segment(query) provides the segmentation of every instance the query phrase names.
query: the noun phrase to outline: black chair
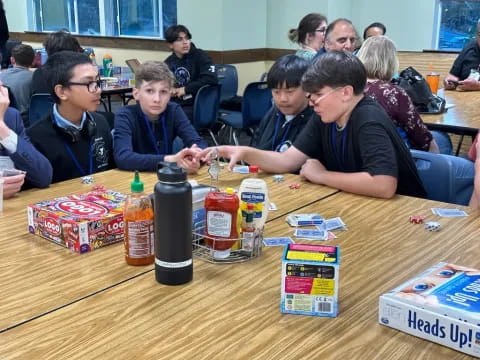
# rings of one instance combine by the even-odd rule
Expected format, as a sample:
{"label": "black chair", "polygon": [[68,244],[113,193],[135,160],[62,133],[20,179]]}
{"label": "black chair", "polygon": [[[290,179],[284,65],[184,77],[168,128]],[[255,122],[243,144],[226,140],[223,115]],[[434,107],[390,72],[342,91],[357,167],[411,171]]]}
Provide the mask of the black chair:
{"label": "black chair", "polygon": [[29,126],[33,125],[35,122],[40,120],[47,116],[52,109],[54,102],[50,94],[44,93],[40,93],[38,94],[33,94],[30,101],[29,112]]}
{"label": "black chair", "polygon": [[272,95],[270,90],[265,82],[254,82],[247,85],[243,95],[242,112],[221,110],[219,114],[219,118],[226,126],[230,127],[230,141],[233,136],[234,145],[239,145],[236,130],[246,129],[253,135],[253,128],[257,126],[268,111],[272,105]]}
{"label": "black chair", "polygon": [[197,93],[194,104],[193,113],[193,125],[198,132],[207,131],[211,137],[215,145],[218,146],[217,140],[212,130],[216,124],[218,111],[219,107],[221,86],[217,84],[218,85],[206,85],[201,87]]}

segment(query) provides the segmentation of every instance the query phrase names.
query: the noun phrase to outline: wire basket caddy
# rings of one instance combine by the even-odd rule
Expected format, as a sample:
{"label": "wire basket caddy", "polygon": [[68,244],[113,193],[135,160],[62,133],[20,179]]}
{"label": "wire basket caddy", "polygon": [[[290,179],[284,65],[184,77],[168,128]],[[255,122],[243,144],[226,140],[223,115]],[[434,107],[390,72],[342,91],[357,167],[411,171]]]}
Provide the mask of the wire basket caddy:
{"label": "wire basket caddy", "polygon": [[[196,224],[192,232],[193,250],[193,256],[210,263],[225,264],[244,262],[255,258],[261,255],[263,242],[263,229],[258,229],[255,231],[253,239],[249,241],[244,238],[219,240],[221,239],[211,237],[205,234],[206,230],[205,221],[201,221]],[[217,243],[226,243],[224,242],[233,243],[228,257],[223,258],[215,257],[214,254],[214,248],[224,248]]]}

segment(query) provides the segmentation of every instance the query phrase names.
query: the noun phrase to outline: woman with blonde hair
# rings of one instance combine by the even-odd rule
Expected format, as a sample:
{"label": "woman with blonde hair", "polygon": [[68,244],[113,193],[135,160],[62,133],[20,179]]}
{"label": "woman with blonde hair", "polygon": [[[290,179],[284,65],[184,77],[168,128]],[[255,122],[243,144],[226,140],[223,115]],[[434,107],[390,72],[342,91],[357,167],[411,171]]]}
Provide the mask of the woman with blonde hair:
{"label": "woman with blonde hair", "polygon": [[409,147],[419,150],[428,151],[438,153],[439,151],[437,144],[434,139],[432,134],[425,125],[407,93],[404,89],[390,82],[394,75],[398,70],[398,62],[395,45],[390,39],[385,36],[374,36],[369,38],[364,42],[357,55],[365,67],[367,75],[367,85],[365,89],[365,93],[376,100],[385,110],[397,128],[398,131]]}
{"label": "woman with blonde hair", "polygon": [[325,16],[318,13],[311,13],[302,18],[297,28],[289,30],[288,37],[292,42],[299,44],[300,48],[296,53],[296,55],[304,58],[310,61],[324,45],[325,33],[328,24]]}

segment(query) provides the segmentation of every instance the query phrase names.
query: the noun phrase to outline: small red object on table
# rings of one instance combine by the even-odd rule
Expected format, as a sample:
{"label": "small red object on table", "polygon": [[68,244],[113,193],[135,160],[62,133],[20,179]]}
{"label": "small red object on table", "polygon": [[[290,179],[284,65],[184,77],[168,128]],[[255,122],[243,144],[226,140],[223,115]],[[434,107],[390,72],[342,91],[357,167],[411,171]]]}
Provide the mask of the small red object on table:
{"label": "small red object on table", "polygon": [[300,184],[298,184],[292,183],[294,184],[290,184],[289,187],[291,189],[298,189],[300,188]]}
{"label": "small red object on table", "polygon": [[419,224],[423,223],[423,222],[426,217],[424,216],[410,216],[409,219],[410,222],[414,224]]}

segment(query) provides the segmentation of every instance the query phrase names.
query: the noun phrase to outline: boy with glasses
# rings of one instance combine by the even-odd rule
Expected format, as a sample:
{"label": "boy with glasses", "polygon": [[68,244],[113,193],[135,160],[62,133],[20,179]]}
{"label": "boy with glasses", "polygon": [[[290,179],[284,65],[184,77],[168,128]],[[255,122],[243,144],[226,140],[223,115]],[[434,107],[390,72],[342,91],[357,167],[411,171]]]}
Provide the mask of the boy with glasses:
{"label": "boy with glasses", "polygon": [[[366,83],[366,71],[358,58],[352,54],[342,51],[332,51],[323,55],[307,70],[302,79],[302,87],[309,95],[310,104],[319,117],[313,117],[304,128],[291,147],[283,153],[259,150],[246,147],[218,147],[220,156],[230,158],[230,170],[239,159],[258,165],[265,171],[273,173],[282,173],[300,171],[300,176],[306,180],[356,194],[390,199],[395,193],[421,197],[426,195],[411,155],[388,116],[376,102],[363,94]],[[208,154],[207,150],[198,155],[200,159],[205,159]]]}
{"label": "boy with glasses", "polygon": [[[165,63],[156,61],[150,61],[140,65],[135,74],[135,87],[133,91],[133,95],[137,103],[120,109],[115,115],[114,150],[115,161],[120,169],[146,171],[156,171],[158,162],[162,161],[175,162],[190,173],[196,172],[199,167],[199,163],[192,160],[195,153],[206,147],[206,143],[198,134],[179,105],[170,101],[174,76]],[[173,155],[173,140],[178,136],[188,148],[186,148]]]}
{"label": "boy with glasses", "polygon": [[188,118],[193,122],[193,105],[196,94],[202,86],[207,85],[217,84],[217,78],[214,64],[209,56],[202,49],[197,49],[191,41],[192,36],[189,30],[183,25],[174,25],[165,30],[165,39],[172,50],[172,54],[164,61],[173,73],[175,77],[175,85],[172,91],[173,100],[181,105]]}
{"label": "boy with glasses", "polygon": [[43,68],[45,77],[52,96],[55,102],[52,111],[48,116],[32,125],[27,132],[36,148],[48,158],[53,168],[53,182],[66,180],[107,170],[113,167],[112,140],[109,125],[103,116],[95,112],[100,102],[101,89],[97,66],[93,65],[87,55],[68,51],[61,51],[49,57]]}

